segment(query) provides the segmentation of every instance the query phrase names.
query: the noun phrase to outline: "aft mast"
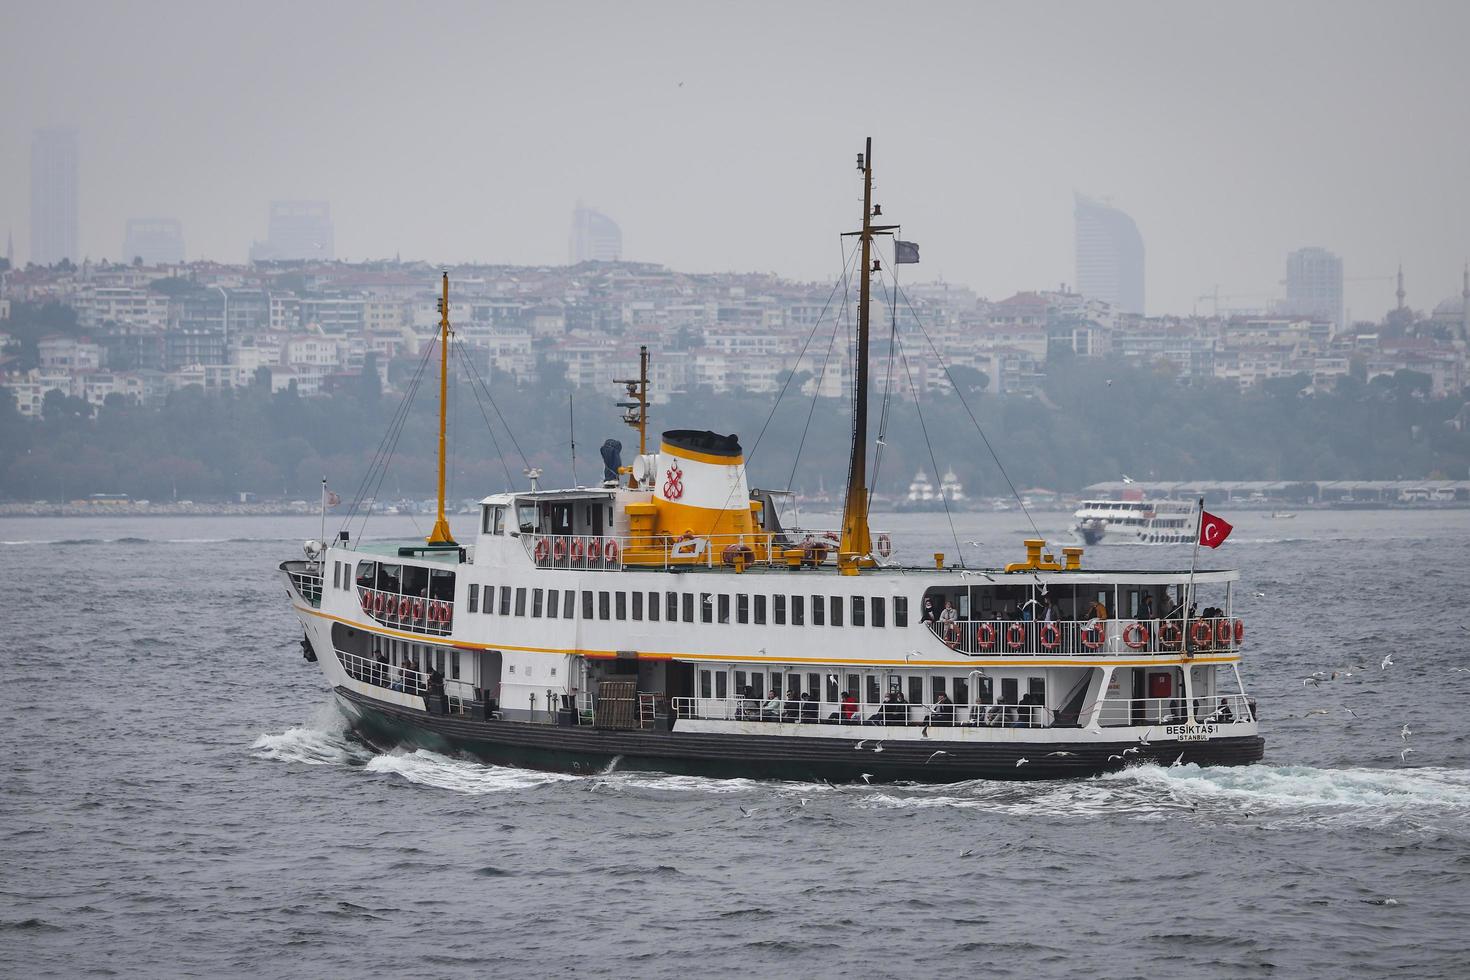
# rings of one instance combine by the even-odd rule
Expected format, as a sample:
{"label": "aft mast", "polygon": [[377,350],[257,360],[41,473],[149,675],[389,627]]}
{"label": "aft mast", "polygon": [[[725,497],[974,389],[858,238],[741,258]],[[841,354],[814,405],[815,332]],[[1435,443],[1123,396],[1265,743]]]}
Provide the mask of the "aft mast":
{"label": "aft mast", "polygon": [[439,302],[440,314],[440,338],[441,355],[439,401],[437,504],[437,520],[426,542],[432,546],[456,546],[447,521],[445,506],[446,484],[446,417],[447,395],[447,354],[450,336],[448,275],[445,271],[442,282],[442,295]]}
{"label": "aft mast", "polygon": [[872,182],[871,137],[865,142],[865,152],[858,157],[858,169],[863,172],[864,189],[862,231],[845,234],[860,236],[861,260],[861,276],[859,282],[859,298],[852,440],[838,563],[843,574],[857,574],[859,567],[875,565],[868,521],[868,488],[866,484],[870,282],[876,263],[872,258],[872,241],[875,234],[891,232],[897,225],[872,225],[871,218],[882,213],[872,202]]}

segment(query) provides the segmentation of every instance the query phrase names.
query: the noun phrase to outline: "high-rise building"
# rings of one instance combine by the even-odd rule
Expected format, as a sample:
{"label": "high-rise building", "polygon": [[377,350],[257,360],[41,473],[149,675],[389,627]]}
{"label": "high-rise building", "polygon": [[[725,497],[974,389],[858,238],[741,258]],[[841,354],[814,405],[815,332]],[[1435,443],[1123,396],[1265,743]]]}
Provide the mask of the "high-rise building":
{"label": "high-rise building", "polygon": [[569,250],[569,263],[576,264],[587,261],[601,261],[616,262],[622,258],[622,234],[618,225],[604,214],[586,207],[579,202],[573,212]]}
{"label": "high-rise building", "polygon": [[49,265],[65,259],[80,263],[78,203],[78,140],[75,130],[53,128],[34,131],[31,163],[30,262]]}
{"label": "high-rise building", "polygon": [[1288,314],[1328,319],[1340,329],[1343,325],[1343,276],[1342,259],[1322,247],[1304,247],[1288,254],[1286,265],[1286,298],[1280,310]]}
{"label": "high-rise building", "polygon": [[253,244],[250,250],[250,261],[299,260],[331,260],[335,258],[334,233],[329,203],[318,201],[273,201],[270,205],[267,240]]}
{"label": "high-rise building", "polygon": [[166,218],[132,218],[127,220],[122,259],[126,264],[140,258],[145,265],[167,265],[183,263],[185,254],[182,227],[178,219]]}
{"label": "high-rise building", "polygon": [[1133,220],[1120,210],[1078,194],[1075,198],[1076,280],[1077,290],[1083,297],[1104,301],[1116,310],[1140,315],[1144,313],[1145,293],[1143,241]]}

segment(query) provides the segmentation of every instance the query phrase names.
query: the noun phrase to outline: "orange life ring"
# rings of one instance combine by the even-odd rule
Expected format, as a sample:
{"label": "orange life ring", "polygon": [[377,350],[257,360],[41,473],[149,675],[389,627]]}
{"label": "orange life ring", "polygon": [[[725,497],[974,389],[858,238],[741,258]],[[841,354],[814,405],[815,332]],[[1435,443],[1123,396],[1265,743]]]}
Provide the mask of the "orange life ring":
{"label": "orange life ring", "polygon": [[1099,649],[1105,642],[1107,637],[1107,625],[1105,620],[1098,620],[1093,625],[1082,630],[1080,634],[1080,641],[1086,649],[1093,650]]}
{"label": "orange life ring", "polygon": [[977,627],[976,632],[977,646],[983,650],[993,650],[996,639],[996,631],[994,626],[988,622],[981,622]]}
{"label": "orange life ring", "polygon": [[604,550],[605,559],[610,563],[617,563],[619,559],[619,546],[615,540],[609,539],[606,543]]}
{"label": "orange life ring", "polygon": [[959,639],[959,628],[957,623],[952,621],[941,623],[942,627],[942,638],[945,643],[952,648],[957,647]]}
{"label": "orange life ring", "polygon": [[1012,650],[1020,649],[1025,644],[1026,636],[1026,631],[1025,626],[1021,623],[1012,623],[1006,629],[1005,636],[1007,647]]}
{"label": "orange life ring", "polygon": [[364,612],[370,612],[373,604],[373,594],[369,591],[363,590],[360,595],[360,602]]}
{"label": "orange life ring", "polygon": [[440,602],[440,622],[446,624],[451,623],[453,610],[451,604],[447,602]]}
{"label": "orange life ring", "polygon": [[1222,618],[1217,622],[1215,632],[1217,646],[1226,647],[1230,646],[1232,635],[1232,625],[1230,619]]}
{"label": "orange life ring", "polygon": [[589,540],[587,551],[587,556],[590,561],[601,561],[603,547],[602,538],[594,537]]}
{"label": "orange life ring", "polygon": [[1234,622],[1234,643],[1238,646],[1242,643],[1244,634],[1244,628],[1243,621],[1238,618]]}
{"label": "orange life ring", "polygon": [[380,592],[375,592],[373,600],[373,612],[375,616],[382,616],[384,612],[385,598],[384,594]]}
{"label": "orange life ring", "polygon": [[408,618],[412,611],[412,600],[407,597],[403,597],[399,600],[397,613],[399,618]]}
{"label": "orange life ring", "polygon": [[570,552],[572,562],[581,562],[584,554],[584,547],[582,539],[579,537],[572,540]]}
{"label": "orange life ring", "polygon": [[553,553],[555,560],[560,561],[565,559],[567,552],[567,543],[565,537],[559,536],[555,540],[553,547]]}
{"label": "orange life ring", "polygon": [[1040,644],[1044,650],[1056,650],[1061,643],[1061,630],[1056,622],[1044,622],[1040,628]]}
{"label": "orange life ring", "polygon": [[1130,649],[1141,650],[1148,644],[1149,634],[1147,626],[1140,622],[1134,621],[1124,628],[1122,636],[1125,643]]}
{"label": "orange life ring", "polygon": [[892,554],[892,544],[890,536],[886,533],[880,533],[877,538],[877,550],[880,556],[886,558]]}
{"label": "orange life ring", "polygon": [[542,563],[546,561],[550,554],[550,545],[545,537],[539,537],[533,549],[534,558],[537,563]]}
{"label": "orange life ring", "polygon": [[[412,612],[414,620],[419,620],[423,618],[424,614],[424,603],[423,599],[415,599],[413,602]],[[488,588],[487,595],[488,597]]]}
{"label": "orange life ring", "polygon": [[1205,620],[1195,620],[1190,629],[1190,637],[1195,647],[1208,647],[1214,632],[1209,622]]}
{"label": "orange life ring", "polygon": [[1172,620],[1165,620],[1160,624],[1158,636],[1161,644],[1165,646],[1177,646],[1182,638],[1182,630],[1178,623]]}

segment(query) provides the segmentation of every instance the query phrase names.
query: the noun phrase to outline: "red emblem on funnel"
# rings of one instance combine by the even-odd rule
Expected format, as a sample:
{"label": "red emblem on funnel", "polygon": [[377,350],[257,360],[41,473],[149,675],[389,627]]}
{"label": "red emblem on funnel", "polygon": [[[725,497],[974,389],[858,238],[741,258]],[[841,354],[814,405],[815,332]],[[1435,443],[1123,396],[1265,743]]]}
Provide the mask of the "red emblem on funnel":
{"label": "red emblem on funnel", "polygon": [[666,474],[666,480],[663,487],[663,495],[666,499],[675,500],[681,498],[683,493],[682,472],[676,461],[671,465]]}

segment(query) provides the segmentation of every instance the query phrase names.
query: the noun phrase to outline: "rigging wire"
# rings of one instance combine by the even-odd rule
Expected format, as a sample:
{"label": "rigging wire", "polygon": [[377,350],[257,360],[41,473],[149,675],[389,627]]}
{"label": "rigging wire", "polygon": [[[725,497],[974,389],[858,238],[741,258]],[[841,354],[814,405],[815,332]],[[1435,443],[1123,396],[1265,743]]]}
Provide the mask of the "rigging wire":
{"label": "rigging wire", "polygon": [[[470,390],[475,397],[476,403],[485,422],[486,429],[492,441],[497,457],[500,461],[505,471],[506,479],[506,491],[513,490],[514,479],[489,418],[478,392],[472,383]],[[468,355],[463,349],[463,345],[456,345],[457,352],[462,361],[467,359]]]}
{"label": "rigging wire", "polygon": [[889,298],[891,314],[890,323],[890,343],[884,378],[883,397],[880,409],[878,430],[874,454],[874,464],[867,504],[867,516],[870,517],[874,494],[879,482],[889,420],[897,333],[896,310],[896,289],[892,291],[888,290],[886,283],[880,280],[885,296]]}
{"label": "rigging wire", "polygon": [[[407,409],[422,380],[423,373],[421,369],[414,379],[406,399],[404,411],[398,415],[385,438],[389,440],[385,457],[378,473],[376,482],[372,486],[369,498],[376,502],[393,456],[410,414]],[[370,504],[364,512],[359,531],[359,538],[365,533],[366,525],[372,514],[372,508]],[[437,338],[430,343],[426,358],[437,346],[438,342]]]}
{"label": "rigging wire", "polygon": [[[933,451],[933,446],[928,434],[917,390],[914,386],[910,365],[900,337],[895,334],[897,349],[900,356],[911,393],[914,397],[914,403],[923,436],[937,479],[939,478],[937,463]],[[941,481],[940,496],[955,545],[960,567],[965,568],[964,560],[948,499],[944,493]]]}
{"label": "rigging wire", "polygon": [[477,367],[468,358],[462,358],[472,372],[472,381],[479,384],[502,426],[506,429],[508,435],[523,463],[524,468],[529,471],[531,468],[527,457],[517,440],[512,429],[504,418]]}
{"label": "rigging wire", "polygon": [[958,397],[962,406],[980,435],[988,451],[1016,500],[1037,538],[1043,537],[985,432],[965,399],[960,387],[955,381],[945,360],[935,345],[906,294],[899,289],[904,301],[918,328],[934,354],[952,388]]}
{"label": "rigging wire", "polygon": [[[824,356],[821,369],[817,378],[807,416],[794,457],[786,488],[789,493],[793,485],[795,476],[821,391],[825,376],[835,345],[835,341],[842,319],[846,316],[850,294],[849,275],[852,259],[860,255],[860,251],[854,250],[853,257],[844,254],[840,281],[843,288],[843,303],[833,318],[833,326],[828,348]],[[845,242],[839,238],[839,242],[845,254]]]}
{"label": "rigging wire", "polygon": [[417,391],[436,341],[432,341],[426,346],[415,373],[406,387],[372,458],[360,481],[352,501],[338,529],[348,529],[366,498],[366,491],[372,481],[374,472],[380,463],[385,469],[393,453],[388,448],[394,428],[401,426],[400,418],[406,416]]}

